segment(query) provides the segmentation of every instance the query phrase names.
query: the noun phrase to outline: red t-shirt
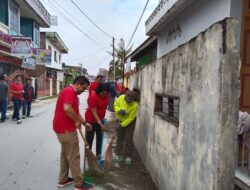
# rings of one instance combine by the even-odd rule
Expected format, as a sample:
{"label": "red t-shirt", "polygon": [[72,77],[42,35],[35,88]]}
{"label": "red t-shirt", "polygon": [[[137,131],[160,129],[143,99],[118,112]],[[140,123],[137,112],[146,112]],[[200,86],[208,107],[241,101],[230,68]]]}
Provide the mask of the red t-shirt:
{"label": "red t-shirt", "polygon": [[[21,92],[23,91],[23,84],[17,83],[12,83],[10,89],[14,91]],[[15,97],[17,99],[22,99],[23,97],[23,93],[13,93],[13,97]]]}
{"label": "red t-shirt", "polygon": [[91,108],[96,108],[97,112],[97,116],[98,115],[100,120],[101,120],[105,117],[107,105],[108,105],[108,95],[105,97],[104,98],[94,92],[93,92],[89,98],[88,107],[85,113],[85,118],[87,122],[91,123],[95,123],[97,122],[93,115],[91,111]]}
{"label": "red t-shirt", "polygon": [[89,97],[90,97],[93,90],[94,92],[99,85],[99,82],[98,84],[95,80],[93,83],[92,82],[89,88]]}
{"label": "red t-shirt", "polygon": [[74,110],[78,115],[79,113],[79,103],[77,94],[72,86],[68,86],[61,92],[58,98],[54,115],[53,126],[54,131],[59,134],[63,134],[67,131],[68,132],[72,132],[76,130],[75,123],[70,117],[65,114],[64,109],[64,104],[68,104],[71,105]]}

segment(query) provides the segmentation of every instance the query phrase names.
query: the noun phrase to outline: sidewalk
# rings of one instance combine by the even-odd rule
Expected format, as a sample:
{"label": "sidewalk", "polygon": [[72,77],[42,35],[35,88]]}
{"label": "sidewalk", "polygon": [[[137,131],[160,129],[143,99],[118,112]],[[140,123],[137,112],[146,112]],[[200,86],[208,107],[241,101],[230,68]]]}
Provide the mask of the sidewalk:
{"label": "sidewalk", "polygon": [[[36,101],[32,102],[32,106],[30,107],[34,108],[38,106],[39,106],[53,102],[57,99],[57,95],[56,97],[54,96],[50,97],[45,97],[41,99],[36,99],[34,100]],[[13,112],[13,104],[11,104],[10,106],[9,104],[6,115],[7,116],[10,118],[12,116]],[[20,112],[21,114],[21,111]]]}

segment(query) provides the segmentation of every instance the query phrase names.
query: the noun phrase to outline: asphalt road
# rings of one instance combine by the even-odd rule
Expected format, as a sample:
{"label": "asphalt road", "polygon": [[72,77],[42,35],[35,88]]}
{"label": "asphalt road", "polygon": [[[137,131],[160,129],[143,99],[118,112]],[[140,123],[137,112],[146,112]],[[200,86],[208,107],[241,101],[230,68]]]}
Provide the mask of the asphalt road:
{"label": "asphalt road", "polygon": [[[52,100],[46,100],[38,105],[36,105],[32,111],[33,118],[27,118],[23,120],[22,124],[16,124],[16,122],[9,120],[3,123],[0,123],[0,161],[1,165],[0,170],[0,190],[8,190],[12,189],[19,190],[53,190],[57,189],[56,184],[58,180],[59,165],[60,145],[52,129],[52,122],[56,99]],[[80,97],[81,107],[81,112],[83,112],[86,105],[86,97],[87,93],[85,93]],[[73,185],[62,189],[66,190],[73,189]],[[83,150],[83,143],[80,141],[81,150]],[[83,151],[81,151],[81,158],[83,158]],[[81,166],[83,166],[82,162]]]}

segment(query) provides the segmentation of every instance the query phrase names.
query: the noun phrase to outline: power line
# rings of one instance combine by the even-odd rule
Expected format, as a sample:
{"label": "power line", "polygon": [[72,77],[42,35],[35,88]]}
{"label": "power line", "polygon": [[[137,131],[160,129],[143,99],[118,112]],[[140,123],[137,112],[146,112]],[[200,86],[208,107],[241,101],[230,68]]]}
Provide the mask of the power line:
{"label": "power line", "polygon": [[93,24],[103,33],[107,36],[111,38],[114,38],[112,36],[108,34],[101,28],[91,19],[90,19],[86,13],[72,0],[71,1],[79,10],[89,21]]}
{"label": "power line", "polygon": [[90,71],[91,71],[95,69],[99,66],[103,65],[103,64],[107,62],[105,61],[109,61],[107,60],[111,58],[108,56],[104,58],[104,60],[99,63],[94,65],[94,66],[87,70]]}
{"label": "power line", "polygon": [[149,0],[147,0],[146,4],[143,10],[138,22],[131,37],[130,38],[128,45],[127,43],[127,48],[126,48],[127,50],[129,46],[137,30],[143,16],[145,12],[147,6],[149,2]]}
{"label": "power line", "polygon": [[[65,60],[69,61],[72,61],[86,58],[91,56],[96,55],[102,52],[103,50],[99,51],[97,51],[90,54],[85,55],[77,58],[67,59]],[[106,46],[106,48],[107,48],[107,47]]]}
{"label": "power line", "polygon": [[[60,15],[68,22],[81,32],[81,33],[94,43],[102,49],[104,49],[102,46],[93,39],[87,34],[83,31],[74,23],[66,16],[55,6],[54,7],[52,6],[48,3],[44,1],[48,6]],[[47,0],[52,4],[54,4],[49,0]]]}
{"label": "power line", "polygon": [[[85,25],[78,20],[78,21],[77,20],[71,13],[70,13],[61,5],[59,5],[61,4],[56,1],[53,1],[53,3],[54,3],[58,6],[67,14],[73,18],[74,20],[80,23],[81,25],[82,26],[90,33],[93,35],[93,32],[89,30],[86,26],[83,26]],[[95,35],[93,36],[99,40],[100,41],[102,40],[98,39],[98,37],[97,38]]]}

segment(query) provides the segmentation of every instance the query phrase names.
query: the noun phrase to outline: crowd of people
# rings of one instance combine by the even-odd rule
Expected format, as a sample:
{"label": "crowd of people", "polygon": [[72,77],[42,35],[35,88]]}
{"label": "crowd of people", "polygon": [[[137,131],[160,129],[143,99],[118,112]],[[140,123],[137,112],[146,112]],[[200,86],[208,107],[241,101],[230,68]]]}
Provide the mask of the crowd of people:
{"label": "crowd of people", "polygon": [[[24,119],[27,117],[32,117],[31,112],[31,107],[32,103],[34,100],[35,96],[34,89],[31,84],[31,79],[27,77],[25,84],[23,84],[21,76],[17,76],[14,81],[15,82],[11,83],[10,88],[7,82],[7,75],[1,73],[0,78],[0,104],[1,122],[5,122],[5,120],[9,118],[6,116],[8,105],[8,98],[11,97],[11,101],[13,102],[13,109],[12,120],[17,122],[17,124],[21,124],[22,120],[20,119]],[[21,107],[22,109],[22,116],[20,113]]]}
{"label": "crowd of people", "polygon": [[[59,95],[56,106],[53,122],[53,128],[61,145],[60,169],[58,187],[63,187],[74,182],[75,184],[75,190],[84,190],[93,187],[89,184],[84,182],[80,168],[80,161],[79,142],[77,133],[77,129],[81,130],[82,126],[86,127],[85,135],[90,148],[92,148],[94,136],[96,135],[96,149],[95,151],[97,159],[101,159],[101,155],[103,132],[105,130],[104,119],[107,107],[111,111],[116,113],[116,117],[118,121],[117,132],[117,146],[115,151],[114,160],[118,162],[125,161],[125,164],[130,165],[132,162],[132,142],[138,108],[138,104],[136,92],[128,89],[122,94],[117,93],[114,82],[108,83],[102,82],[102,76],[98,75],[93,83],[89,87],[89,95],[86,101],[88,105],[84,117],[79,112],[79,106],[78,95],[82,93],[89,85],[89,80],[83,76],[76,77],[73,84],[65,88]],[[69,177],[69,170],[70,170],[73,178]]]}

